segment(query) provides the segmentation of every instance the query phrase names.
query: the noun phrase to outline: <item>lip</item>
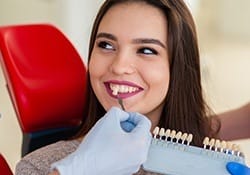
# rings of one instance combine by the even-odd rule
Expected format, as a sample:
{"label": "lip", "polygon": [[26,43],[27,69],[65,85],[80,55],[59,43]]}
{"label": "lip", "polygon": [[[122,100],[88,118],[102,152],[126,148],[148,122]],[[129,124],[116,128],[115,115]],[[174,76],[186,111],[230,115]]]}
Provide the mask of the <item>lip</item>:
{"label": "lip", "polygon": [[129,93],[121,93],[119,94],[119,98],[125,99],[126,98],[133,96],[137,94],[143,90],[143,88],[131,82],[127,81],[111,80],[104,82],[104,84],[109,95],[112,97],[117,99],[118,98],[117,95],[113,95],[112,92],[112,90],[110,88],[110,84],[124,85],[138,88],[138,91],[133,92]]}

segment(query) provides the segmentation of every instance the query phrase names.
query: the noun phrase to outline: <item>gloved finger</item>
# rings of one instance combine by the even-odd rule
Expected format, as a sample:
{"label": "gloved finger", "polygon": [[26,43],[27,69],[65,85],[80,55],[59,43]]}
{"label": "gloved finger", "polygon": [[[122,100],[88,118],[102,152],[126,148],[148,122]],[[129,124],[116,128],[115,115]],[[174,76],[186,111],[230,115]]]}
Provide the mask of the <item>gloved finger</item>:
{"label": "gloved finger", "polygon": [[126,132],[130,132],[137,126],[135,124],[128,120],[121,122],[121,126],[124,131]]}
{"label": "gloved finger", "polygon": [[125,121],[129,118],[129,114],[121,109],[117,107],[111,107],[105,115],[105,117],[111,119],[112,121],[115,117],[117,119],[117,123],[118,121],[119,123],[123,121]]}
{"label": "gloved finger", "polygon": [[117,107],[111,107],[104,116],[99,119],[89,132],[90,133],[92,133],[92,130],[95,130],[95,128],[99,128],[100,131],[100,128],[114,128],[112,129],[119,131],[117,130],[122,131],[122,129],[121,124],[120,126],[121,121],[125,121],[129,118],[129,114],[126,112]]}
{"label": "gloved finger", "polygon": [[139,130],[144,132],[146,131],[150,131],[151,126],[151,122],[148,118],[143,115],[139,113],[134,112],[130,112],[129,115],[128,121],[134,124],[135,126],[135,128],[131,131],[133,132],[137,132]]}
{"label": "gloved finger", "polygon": [[250,175],[250,171],[249,168],[242,164],[234,162],[230,162],[228,163],[227,163],[226,167],[228,171],[229,171],[231,175]]}

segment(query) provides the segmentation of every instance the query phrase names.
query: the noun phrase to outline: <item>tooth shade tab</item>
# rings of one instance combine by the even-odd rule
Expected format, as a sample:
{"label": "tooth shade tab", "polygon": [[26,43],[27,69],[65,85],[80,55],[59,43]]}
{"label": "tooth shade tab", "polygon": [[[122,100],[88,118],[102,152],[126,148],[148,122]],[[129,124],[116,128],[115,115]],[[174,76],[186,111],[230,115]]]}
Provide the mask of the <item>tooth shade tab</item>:
{"label": "tooth shade tab", "polygon": [[177,144],[181,138],[182,134],[182,132],[178,131],[180,132],[177,132],[177,133],[175,136]]}
{"label": "tooth shade tab", "polygon": [[221,148],[221,144],[220,140],[216,139],[215,142],[215,151],[216,151]]}
{"label": "tooth shade tab", "polygon": [[226,141],[223,140],[221,143],[221,148],[220,152],[224,152],[224,150],[226,150],[227,145]]}
{"label": "tooth shade tab", "polygon": [[215,139],[213,138],[212,138],[209,143],[209,150],[212,150],[213,146],[214,148],[215,143]]}
{"label": "tooth shade tab", "polygon": [[182,144],[184,144],[187,138],[188,134],[186,133],[185,133],[181,136]]}
{"label": "tooth shade tab", "polygon": [[209,138],[207,137],[205,137],[203,141],[204,149],[209,145]]}
{"label": "tooth shade tab", "polygon": [[165,133],[166,138],[170,137],[171,131],[170,129],[167,129]]}
{"label": "tooth shade tab", "polygon": [[159,130],[160,130],[158,126],[156,127],[155,128],[153,131],[154,138],[157,138],[158,133],[159,135]]}
{"label": "tooth shade tab", "polygon": [[159,133],[160,139],[163,139],[163,136],[165,136],[165,129],[163,128],[161,128]]}
{"label": "tooth shade tab", "polygon": [[174,138],[175,138],[176,132],[175,130],[174,130],[172,130],[170,134],[171,140],[172,142]]}
{"label": "tooth shade tab", "polygon": [[187,145],[188,145],[192,142],[193,136],[192,134],[189,134],[187,138]]}

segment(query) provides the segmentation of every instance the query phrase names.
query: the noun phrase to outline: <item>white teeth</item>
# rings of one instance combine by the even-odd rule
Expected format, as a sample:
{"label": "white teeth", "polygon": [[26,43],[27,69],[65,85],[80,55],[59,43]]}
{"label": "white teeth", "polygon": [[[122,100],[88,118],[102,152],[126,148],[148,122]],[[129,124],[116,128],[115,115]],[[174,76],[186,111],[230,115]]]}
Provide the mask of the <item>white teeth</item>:
{"label": "white teeth", "polygon": [[114,88],[112,92],[112,94],[116,96],[117,94],[118,96],[118,89],[116,88]]}
{"label": "white teeth", "polygon": [[128,89],[129,93],[133,92],[133,87],[129,87]]}
{"label": "white teeth", "polygon": [[121,85],[113,84],[111,82],[110,87],[111,91],[112,89],[112,94],[116,96],[118,93],[131,93],[136,91],[140,89],[136,87],[133,87],[125,85]]}

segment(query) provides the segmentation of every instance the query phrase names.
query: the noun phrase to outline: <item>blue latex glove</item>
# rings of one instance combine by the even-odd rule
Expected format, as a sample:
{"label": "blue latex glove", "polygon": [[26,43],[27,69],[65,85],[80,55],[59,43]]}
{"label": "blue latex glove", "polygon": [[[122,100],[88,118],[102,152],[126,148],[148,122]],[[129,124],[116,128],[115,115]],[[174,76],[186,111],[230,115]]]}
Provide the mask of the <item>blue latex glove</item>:
{"label": "blue latex glove", "polygon": [[250,175],[250,168],[249,168],[246,166],[242,164],[234,162],[230,162],[228,163],[227,163],[226,167],[228,171],[231,175]]}
{"label": "blue latex glove", "polygon": [[51,165],[59,171],[60,175],[101,175],[113,175],[117,174],[122,175],[130,175],[138,171],[141,165],[146,161],[151,139],[150,129],[151,127],[151,123],[148,118],[138,113],[126,112],[116,107],[112,107],[95,125],[85,137],[75,152],[74,152],[65,158]]}

